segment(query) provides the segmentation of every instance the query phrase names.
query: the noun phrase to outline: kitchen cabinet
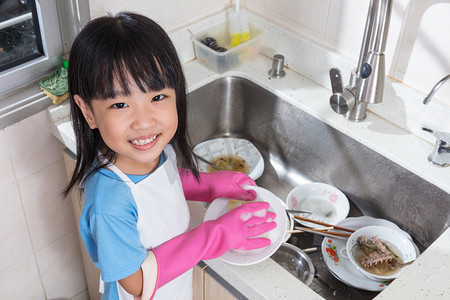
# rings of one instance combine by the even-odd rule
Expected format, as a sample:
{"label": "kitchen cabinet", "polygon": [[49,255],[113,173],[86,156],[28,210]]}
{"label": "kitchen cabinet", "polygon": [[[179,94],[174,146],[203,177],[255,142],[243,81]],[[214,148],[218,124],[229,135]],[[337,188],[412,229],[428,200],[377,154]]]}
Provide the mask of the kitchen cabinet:
{"label": "kitchen cabinet", "polygon": [[226,300],[247,299],[242,295],[234,288],[203,262],[201,262],[196,266],[194,267],[193,278],[193,287],[194,291],[193,296],[193,300]]}
{"label": "kitchen cabinet", "polygon": [[204,300],[236,300],[237,298],[233,295],[218,282],[218,281],[205,271],[203,271],[204,273],[204,292],[205,298]]}
{"label": "kitchen cabinet", "polygon": [[[86,249],[85,248],[78,229],[79,227],[79,222],[81,214],[83,207],[83,195],[82,191],[78,190],[72,190],[69,196],[70,201],[71,200],[74,211],[76,222],[78,235],[82,256],[88,287],[89,292],[90,300],[101,300],[101,295],[99,292],[99,287],[100,271],[91,261]],[[70,180],[72,174],[75,167],[75,157],[69,150],[65,149],[63,153],[64,161],[67,175]]]}

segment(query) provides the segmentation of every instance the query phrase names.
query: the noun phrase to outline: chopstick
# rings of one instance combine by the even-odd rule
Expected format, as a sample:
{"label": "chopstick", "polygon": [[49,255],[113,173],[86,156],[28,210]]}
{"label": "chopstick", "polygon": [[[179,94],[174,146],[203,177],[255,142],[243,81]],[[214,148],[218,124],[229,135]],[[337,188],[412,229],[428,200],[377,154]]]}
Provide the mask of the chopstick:
{"label": "chopstick", "polygon": [[332,231],[329,231],[334,229],[336,229],[332,226],[328,227],[318,228],[298,227],[295,227],[295,229],[301,230],[305,232],[316,232],[321,233],[338,236],[350,237],[351,234],[344,233]]}
{"label": "chopstick", "polygon": [[305,230],[323,231],[330,230],[334,229],[334,227],[330,226],[331,227],[316,228],[298,227],[297,226],[293,229],[295,230],[289,230],[285,232],[288,233],[299,233],[306,232]]}
{"label": "chopstick", "polygon": [[349,237],[351,236],[351,234],[336,232],[325,230],[320,230],[316,229],[312,230],[310,229],[311,231],[327,234],[336,236]]}
{"label": "chopstick", "polygon": [[351,234],[343,233],[339,232],[329,231],[328,228],[322,229],[316,229],[304,227],[295,227],[299,229],[291,230],[287,231],[286,233],[292,234],[299,233],[305,233],[305,232],[318,234],[328,236],[351,237]]}
{"label": "chopstick", "polygon": [[[355,231],[347,228],[341,227],[326,223],[318,221],[311,219],[306,218],[298,216],[294,216],[294,218],[305,221],[317,224],[324,226],[330,227],[330,226],[337,230],[345,231],[353,233]],[[328,230],[327,232],[329,232]]]}
{"label": "chopstick", "polygon": [[196,158],[211,166],[215,169],[219,171],[222,170],[219,167],[210,162],[204,158],[194,153],[193,153]]}
{"label": "chopstick", "polygon": [[289,234],[302,233],[306,231],[301,230],[289,230],[285,232]]}

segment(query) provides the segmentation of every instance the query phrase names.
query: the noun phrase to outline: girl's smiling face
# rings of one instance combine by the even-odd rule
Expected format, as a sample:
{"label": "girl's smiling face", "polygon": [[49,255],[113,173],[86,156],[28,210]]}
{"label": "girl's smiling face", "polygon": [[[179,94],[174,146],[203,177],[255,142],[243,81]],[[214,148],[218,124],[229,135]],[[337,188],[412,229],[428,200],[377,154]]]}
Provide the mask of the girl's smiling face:
{"label": "girl's smiling face", "polygon": [[130,85],[130,94],[126,95],[122,90],[116,90],[116,97],[103,100],[92,99],[90,106],[86,105],[80,96],[75,95],[75,99],[91,129],[98,128],[103,140],[108,147],[116,153],[115,165],[123,172],[127,174],[143,175],[155,170],[159,162],[160,154],[173,137],[177,129],[178,120],[175,89],[167,88],[160,91],[143,92],[134,84]]}

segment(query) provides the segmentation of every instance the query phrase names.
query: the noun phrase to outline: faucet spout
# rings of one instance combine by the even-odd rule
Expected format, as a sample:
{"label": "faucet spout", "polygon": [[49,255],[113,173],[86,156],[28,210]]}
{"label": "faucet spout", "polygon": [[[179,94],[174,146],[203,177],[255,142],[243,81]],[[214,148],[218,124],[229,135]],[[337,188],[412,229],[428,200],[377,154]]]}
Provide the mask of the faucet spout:
{"label": "faucet spout", "polygon": [[[432,134],[436,137],[436,142],[432,153],[427,157],[430,163],[436,166],[442,167],[446,167],[450,165],[450,133],[437,131],[430,128],[425,125],[422,125],[422,130],[426,131]],[[423,99],[423,104],[428,104],[431,100],[433,96],[440,87],[450,78],[450,74],[443,78],[437,83],[435,85],[427,96]]]}
{"label": "faucet spout", "polygon": [[358,76],[357,81],[356,100],[367,103],[381,103],[384,88],[385,68],[385,58],[384,54],[390,20],[392,0],[371,0],[368,13],[363,41],[356,73]]}
{"label": "faucet spout", "polygon": [[424,98],[423,103],[425,105],[429,103],[434,95],[441,86],[449,79],[450,79],[450,74],[443,78],[437,83],[435,85],[427,96]]}
{"label": "faucet spout", "polygon": [[[357,67],[353,71],[350,77],[350,83],[347,85],[342,93],[336,93],[334,88],[333,93],[330,99],[330,105],[338,114],[344,114],[347,119],[357,122],[364,120],[366,116],[367,104],[381,103],[383,94],[385,75],[385,59],[384,54],[387,38],[392,8],[392,0],[371,0],[369,6],[361,49]],[[336,74],[340,75],[340,73],[334,71],[330,73],[332,87],[337,85],[336,81],[342,81]]]}

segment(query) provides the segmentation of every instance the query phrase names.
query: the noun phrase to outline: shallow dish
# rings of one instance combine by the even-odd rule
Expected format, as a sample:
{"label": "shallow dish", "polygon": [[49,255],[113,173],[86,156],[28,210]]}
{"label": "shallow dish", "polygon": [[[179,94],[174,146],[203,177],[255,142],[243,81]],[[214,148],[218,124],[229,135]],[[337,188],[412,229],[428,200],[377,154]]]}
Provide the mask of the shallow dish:
{"label": "shallow dish", "polygon": [[[350,208],[348,199],[340,190],[328,184],[316,182],[296,186],[288,195],[286,203],[289,209],[301,210],[311,212],[311,214],[298,213],[298,215],[307,218],[334,225],[347,217]],[[314,228],[318,228],[322,226],[313,223],[296,219],[302,225]]]}
{"label": "shallow dish", "polygon": [[[392,280],[386,280],[376,281],[364,275],[354,267],[347,254],[346,247],[346,241],[341,239],[329,237],[331,238],[324,238],[321,248],[324,261],[330,271],[331,274],[344,283],[350,286],[361,289],[371,291],[380,291],[386,288]],[[335,225],[355,230],[355,231],[365,226],[378,225],[392,228],[398,231],[407,238],[412,241],[411,236],[406,232],[402,230],[394,223],[384,219],[374,218],[366,216],[354,217],[347,218]],[[417,257],[420,253],[418,247],[414,245]]]}
{"label": "shallow dish", "polygon": [[[248,140],[236,138],[218,138],[216,139],[208,140],[198,144],[193,149],[194,153],[202,157],[210,162],[217,157],[225,155],[236,155],[244,159],[247,163],[249,167],[249,171],[248,175],[254,180],[258,179],[262,175],[264,168],[264,161],[262,156],[258,149]],[[199,171],[204,172],[208,172],[207,164],[199,160],[198,165]]]}
{"label": "shallow dish", "polygon": [[387,248],[397,257],[401,263],[407,263],[416,259],[416,252],[412,241],[395,229],[390,227],[380,226],[369,226],[361,228],[354,232],[349,238],[346,245],[346,249],[350,260],[357,269],[364,275],[374,280],[380,281],[394,279],[398,277],[408,266],[401,267],[396,269],[391,273],[380,275],[375,274],[363,268],[360,264],[357,259],[355,250],[358,244],[358,237],[365,236],[369,242],[372,237],[374,237],[379,241],[384,243]]}
{"label": "shallow dish", "polygon": [[[294,226],[295,222],[292,214],[286,212],[287,217],[286,228],[286,232],[285,236],[283,240],[284,243],[286,243],[291,236],[290,230],[291,232],[294,228]],[[287,206],[285,202],[282,202],[282,203],[286,210],[287,208]]]}
{"label": "shallow dish", "polygon": [[291,214],[286,213],[287,216],[286,229],[287,230],[285,236],[283,240],[283,242],[287,242],[291,236],[290,230],[291,232],[294,228],[294,223],[295,223],[294,219]]}
{"label": "shallow dish", "polygon": [[[270,257],[280,246],[285,238],[287,225],[287,217],[283,203],[283,201],[267,190],[263,188],[255,186],[247,186],[244,188],[256,191],[257,195],[255,201],[264,201],[269,203],[271,210],[277,214],[275,221],[278,224],[276,228],[268,232],[268,236],[271,240],[271,244],[265,248],[246,251],[231,249],[221,256],[220,259],[230,264],[237,265],[250,265],[258,263]],[[204,217],[204,221],[213,220],[228,212],[227,206],[229,199],[225,198],[218,198],[211,203],[206,212]]]}
{"label": "shallow dish", "polygon": [[310,285],[314,278],[315,269],[311,260],[305,252],[298,248],[290,244],[284,243],[280,247],[271,257],[271,258],[279,264],[286,270],[305,284]]}

